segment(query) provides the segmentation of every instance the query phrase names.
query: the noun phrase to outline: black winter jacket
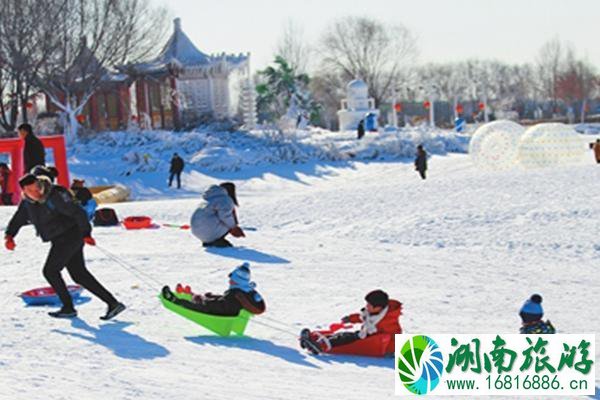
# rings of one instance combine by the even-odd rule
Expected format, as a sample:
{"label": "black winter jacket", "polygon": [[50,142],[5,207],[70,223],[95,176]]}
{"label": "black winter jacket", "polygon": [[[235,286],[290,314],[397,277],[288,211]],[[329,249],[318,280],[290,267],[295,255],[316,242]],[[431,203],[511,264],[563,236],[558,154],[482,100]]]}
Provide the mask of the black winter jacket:
{"label": "black winter jacket", "polygon": [[25,168],[25,173],[29,173],[33,167],[40,165],[45,166],[45,150],[43,145],[40,139],[33,134],[28,134],[25,138],[24,152],[23,152]]}
{"label": "black winter jacket", "polygon": [[15,237],[22,226],[29,224],[33,224],[38,234],[44,242],[52,241],[71,230],[77,228],[81,232],[82,238],[91,235],[91,226],[84,210],[74,200],[70,193],[64,188],[60,186],[47,184],[48,194],[43,202],[36,202],[25,198],[21,201],[16,212],[11,219],[4,234]]}
{"label": "black winter jacket", "polygon": [[266,308],[265,302],[259,294],[255,291],[245,292],[236,288],[225,291],[222,295],[214,295],[208,294],[204,295],[204,300],[200,303],[194,303],[179,299],[178,303],[185,307],[209,314],[223,316],[237,316],[243,308],[253,314],[260,314],[264,312]]}

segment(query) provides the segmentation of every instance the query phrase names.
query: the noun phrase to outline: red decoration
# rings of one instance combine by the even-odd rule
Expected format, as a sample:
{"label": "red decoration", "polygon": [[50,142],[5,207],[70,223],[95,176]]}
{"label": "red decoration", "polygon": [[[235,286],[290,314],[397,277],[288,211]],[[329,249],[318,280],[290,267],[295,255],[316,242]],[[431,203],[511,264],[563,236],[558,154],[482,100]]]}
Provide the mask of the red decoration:
{"label": "red decoration", "polygon": [[86,116],[84,114],[80,114],[76,116],[76,120],[80,123],[84,123],[86,119]]}
{"label": "red decoration", "polygon": [[482,102],[481,101],[478,105],[479,110],[484,110],[485,108],[485,104]]}
{"label": "red decoration", "polygon": [[423,104],[423,106],[425,109],[429,109],[431,105],[431,104],[429,101],[425,101]]}
{"label": "red decoration", "polygon": [[456,111],[458,114],[462,114],[464,111],[463,105],[461,104],[457,104],[456,107]]}
{"label": "red decoration", "polygon": [[401,103],[395,103],[394,108],[394,110],[398,113],[402,111],[402,107]]}
{"label": "red decoration", "polygon": [[132,115],[131,118],[132,121],[136,121],[137,120],[137,116],[136,115]]}
{"label": "red decoration", "polygon": [[27,109],[32,109],[33,107],[33,103],[31,102],[27,102],[25,105]]}

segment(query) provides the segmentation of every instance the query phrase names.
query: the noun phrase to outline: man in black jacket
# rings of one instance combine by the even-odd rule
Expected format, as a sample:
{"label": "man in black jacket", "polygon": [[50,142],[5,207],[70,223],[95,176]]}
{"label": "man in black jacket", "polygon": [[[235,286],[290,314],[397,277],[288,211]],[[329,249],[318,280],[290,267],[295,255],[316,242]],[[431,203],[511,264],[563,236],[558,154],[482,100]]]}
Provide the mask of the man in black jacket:
{"label": "man in black jacket", "polygon": [[179,154],[175,152],[171,160],[170,168],[169,187],[172,185],[173,178],[176,177],[177,181],[178,189],[182,188],[181,187],[181,174],[183,170],[185,165],[184,160],[178,155]]}
{"label": "man in black jacket", "polygon": [[24,140],[25,143],[23,152],[25,173],[29,173],[34,167],[39,165],[44,166],[45,164],[45,150],[41,141],[34,135],[30,124],[24,123],[19,126],[18,129],[19,137]]}
{"label": "man in black jacket", "polygon": [[57,293],[63,305],[60,310],[48,313],[50,316],[58,318],[72,318],[78,316],[72,300],[60,272],[65,266],[73,280],[108,304],[108,312],[100,319],[107,320],[112,318],[124,310],[125,306],[116,300],[113,295],[102,286],[86,268],[83,253],[84,243],[93,246],[95,242],[91,235],[91,228],[84,210],[74,202],[72,195],[63,187],[51,184],[47,178],[27,174],[21,178],[19,182],[24,194],[24,198],[9,223],[5,233],[5,247],[9,250],[14,250],[16,246],[14,239],[21,227],[28,224],[33,224],[38,234],[44,242],[51,242],[52,245],[43,269],[44,276]]}

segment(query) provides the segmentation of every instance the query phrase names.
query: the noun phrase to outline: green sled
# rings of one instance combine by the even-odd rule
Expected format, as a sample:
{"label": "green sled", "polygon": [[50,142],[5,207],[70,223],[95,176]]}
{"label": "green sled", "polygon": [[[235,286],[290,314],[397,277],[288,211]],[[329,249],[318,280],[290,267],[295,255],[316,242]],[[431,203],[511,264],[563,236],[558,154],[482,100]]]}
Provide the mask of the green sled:
{"label": "green sled", "polygon": [[[239,312],[238,316],[217,316],[203,313],[187,309],[181,306],[167,300],[160,294],[159,298],[165,308],[198,324],[220,336],[225,337],[230,336],[232,332],[239,336],[243,336],[248,322],[252,316],[251,313],[243,309]],[[191,301],[192,295],[183,293],[173,293],[179,298]]]}

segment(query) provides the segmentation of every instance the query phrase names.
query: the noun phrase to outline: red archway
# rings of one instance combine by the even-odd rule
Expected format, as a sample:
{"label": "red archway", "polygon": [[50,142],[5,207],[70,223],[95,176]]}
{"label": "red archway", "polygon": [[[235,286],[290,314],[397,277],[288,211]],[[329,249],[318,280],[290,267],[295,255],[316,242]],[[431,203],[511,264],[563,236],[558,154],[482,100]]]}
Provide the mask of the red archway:
{"label": "red archway", "polygon": [[[20,200],[20,190],[18,190],[18,181],[20,177],[24,175],[23,154],[23,149],[24,143],[22,139],[18,138],[0,139],[0,153],[9,153],[10,155],[12,172],[8,186],[8,189],[13,196],[13,203],[17,205]],[[40,139],[45,148],[52,148],[54,157],[55,165],[59,173],[58,179],[58,184],[68,188],[70,183],[66,154],[66,149],[64,136],[39,136]]]}

